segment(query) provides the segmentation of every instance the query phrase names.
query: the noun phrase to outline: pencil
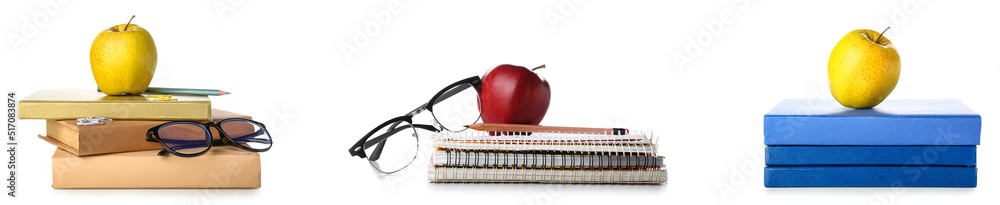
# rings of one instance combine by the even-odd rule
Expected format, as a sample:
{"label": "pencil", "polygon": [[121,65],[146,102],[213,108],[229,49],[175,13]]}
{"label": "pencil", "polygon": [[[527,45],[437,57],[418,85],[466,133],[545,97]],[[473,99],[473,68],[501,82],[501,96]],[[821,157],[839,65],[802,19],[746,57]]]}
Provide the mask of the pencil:
{"label": "pencil", "polygon": [[[198,89],[176,88],[168,88],[148,87],[145,91],[145,93],[173,94],[197,95],[210,95],[217,96],[226,95],[232,93],[219,90],[209,89]],[[100,91],[99,87],[97,91]]]}
{"label": "pencil", "polygon": [[490,123],[478,123],[476,124],[466,125],[467,128],[480,131],[489,131],[512,132],[539,132],[562,133],[593,134],[612,134],[616,135],[627,134],[630,132],[626,129],[620,128],[594,128],[572,127],[545,126],[535,125],[510,124]]}

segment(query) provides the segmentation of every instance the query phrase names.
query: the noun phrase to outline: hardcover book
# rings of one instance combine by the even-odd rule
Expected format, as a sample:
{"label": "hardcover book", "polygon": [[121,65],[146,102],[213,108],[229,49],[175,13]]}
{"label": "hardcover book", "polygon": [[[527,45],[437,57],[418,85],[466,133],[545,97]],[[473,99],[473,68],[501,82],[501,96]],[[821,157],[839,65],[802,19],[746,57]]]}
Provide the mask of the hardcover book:
{"label": "hardcover book", "polygon": [[79,157],[61,149],[57,149],[52,157],[53,180],[52,188],[203,188],[207,189],[228,188],[261,188],[261,165],[258,153],[247,151],[231,146],[212,147],[208,153],[197,157],[185,158],[172,155],[164,156],[157,156],[158,150],[139,151]]}
{"label": "hardcover book", "polygon": [[[98,125],[77,125],[77,120],[47,120],[46,128],[47,136],[39,136],[44,140],[78,156],[145,150],[158,150],[163,148],[159,143],[145,141],[146,133],[148,129],[170,121],[132,120],[116,120]],[[252,119],[250,116],[212,108],[212,122],[230,118],[237,118]],[[219,139],[220,135],[216,129],[209,129],[214,139]],[[198,121],[203,123],[209,121]]]}
{"label": "hardcover book", "polygon": [[766,187],[977,187],[977,167],[951,166],[767,166],[764,173],[764,182]]}
{"label": "hardcover book", "polygon": [[947,166],[976,166],[976,146],[767,146],[765,150],[765,165],[772,165],[863,165],[924,165]]}
{"label": "hardcover book", "polygon": [[173,100],[164,101],[148,98],[144,95],[114,96],[108,96],[95,90],[75,89],[65,89],[53,90],[40,90],[22,99],[19,104],[19,112],[18,116],[22,119],[74,119],[92,117],[103,117],[115,119],[146,120],[208,120],[212,117],[210,100],[207,96],[199,95],[172,95]]}
{"label": "hardcover book", "polygon": [[832,99],[823,100],[789,99],[781,102],[764,116],[764,136],[766,145],[980,145],[981,116],[955,99],[934,100],[912,100],[890,99],[871,109],[857,109],[845,107]]}

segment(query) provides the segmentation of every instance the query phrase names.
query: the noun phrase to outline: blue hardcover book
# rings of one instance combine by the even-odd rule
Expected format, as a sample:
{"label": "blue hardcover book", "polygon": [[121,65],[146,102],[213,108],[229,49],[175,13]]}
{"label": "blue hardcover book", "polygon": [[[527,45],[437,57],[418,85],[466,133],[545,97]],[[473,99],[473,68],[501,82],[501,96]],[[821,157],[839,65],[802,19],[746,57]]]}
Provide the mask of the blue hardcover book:
{"label": "blue hardcover book", "polygon": [[923,166],[769,166],[765,167],[764,178],[765,187],[977,187],[977,167]]}
{"label": "blue hardcover book", "polygon": [[765,150],[765,165],[774,165],[807,166],[816,165],[922,165],[945,166],[976,166],[976,146],[768,146]]}
{"label": "blue hardcover book", "polygon": [[898,100],[890,99],[871,109],[856,109],[844,107],[832,99],[825,100],[789,99],[781,102],[764,116],[764,133],[766,145],[980,145],[981,117],[958,100],[949,99],[941,100]]}

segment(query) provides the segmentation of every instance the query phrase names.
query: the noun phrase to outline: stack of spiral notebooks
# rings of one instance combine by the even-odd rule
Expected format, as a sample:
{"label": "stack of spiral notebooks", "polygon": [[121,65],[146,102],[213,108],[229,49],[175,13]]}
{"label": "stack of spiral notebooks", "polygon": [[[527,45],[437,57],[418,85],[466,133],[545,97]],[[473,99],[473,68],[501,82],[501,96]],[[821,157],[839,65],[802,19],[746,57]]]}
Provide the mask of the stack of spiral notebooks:
{"label": "stack of spiral notebooks", "polygon": [[666,182],[667,176],[663,157],[657,154],[657,145],[650,132],[619,134],[593,134],[522,132],[494,133],[479,131],[467,131],[458,133],[439,133],[434,136],[433,146],[437,149],[433,152],[428,177],[431,183],[554,183],[577,184],[661,184]]}

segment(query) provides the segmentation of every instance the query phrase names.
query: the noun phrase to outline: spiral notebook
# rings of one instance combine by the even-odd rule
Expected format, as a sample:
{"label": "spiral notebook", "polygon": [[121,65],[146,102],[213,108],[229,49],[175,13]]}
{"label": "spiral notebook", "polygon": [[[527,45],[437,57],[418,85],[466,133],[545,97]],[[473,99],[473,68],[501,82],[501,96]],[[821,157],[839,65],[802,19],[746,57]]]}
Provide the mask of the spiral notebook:
{"label": "spiral notebook", "polygon": [[661,184],[666,182],[668,172],[664,169],[637,169],[633,170],[623,169],[546,169],[486,168],[464,167],[431,167],[428,172],[431,183],[555,183],[578,184]]}
{"label": "spiral notebook", "polygon": [[641,153],[628,153],[624,154],[612,153],[587,154],[567,152],[513,152],[458,150],[450,150],[441,149],[434,151],[431,162],[435,166],[490,167],[517,167],[540,168],[604,168],[627,167],[662,167],[664,158],[655,154]]}
{"label": "spiral notebook", "polygon": [[428,176],[428,180],[433,183],[572,183],[595,184],[665,184],[667,174],[662,156],[658,156],[656,139],[651,132],[640,132],[625,134],[589,134],[567,133],[508,133],[496,135],[480,131],[467,131],[458,133],[438,133],[433,136],[433,145],[436,149],[432,155]]}
{"label": "spiral notebook", "polygon": [[574,152],[606,152],[629,153],[657,153],[656,139],[652,137],[651,132],[644,133],[640,132],[621,135],[605,134],[543,133],[517,134],[492,136],[488,132],[476,131],[467,131],[458,133],[441,133],[434,135],[434,146],[440,148],[451,149],[491,151],[551,151]]}

